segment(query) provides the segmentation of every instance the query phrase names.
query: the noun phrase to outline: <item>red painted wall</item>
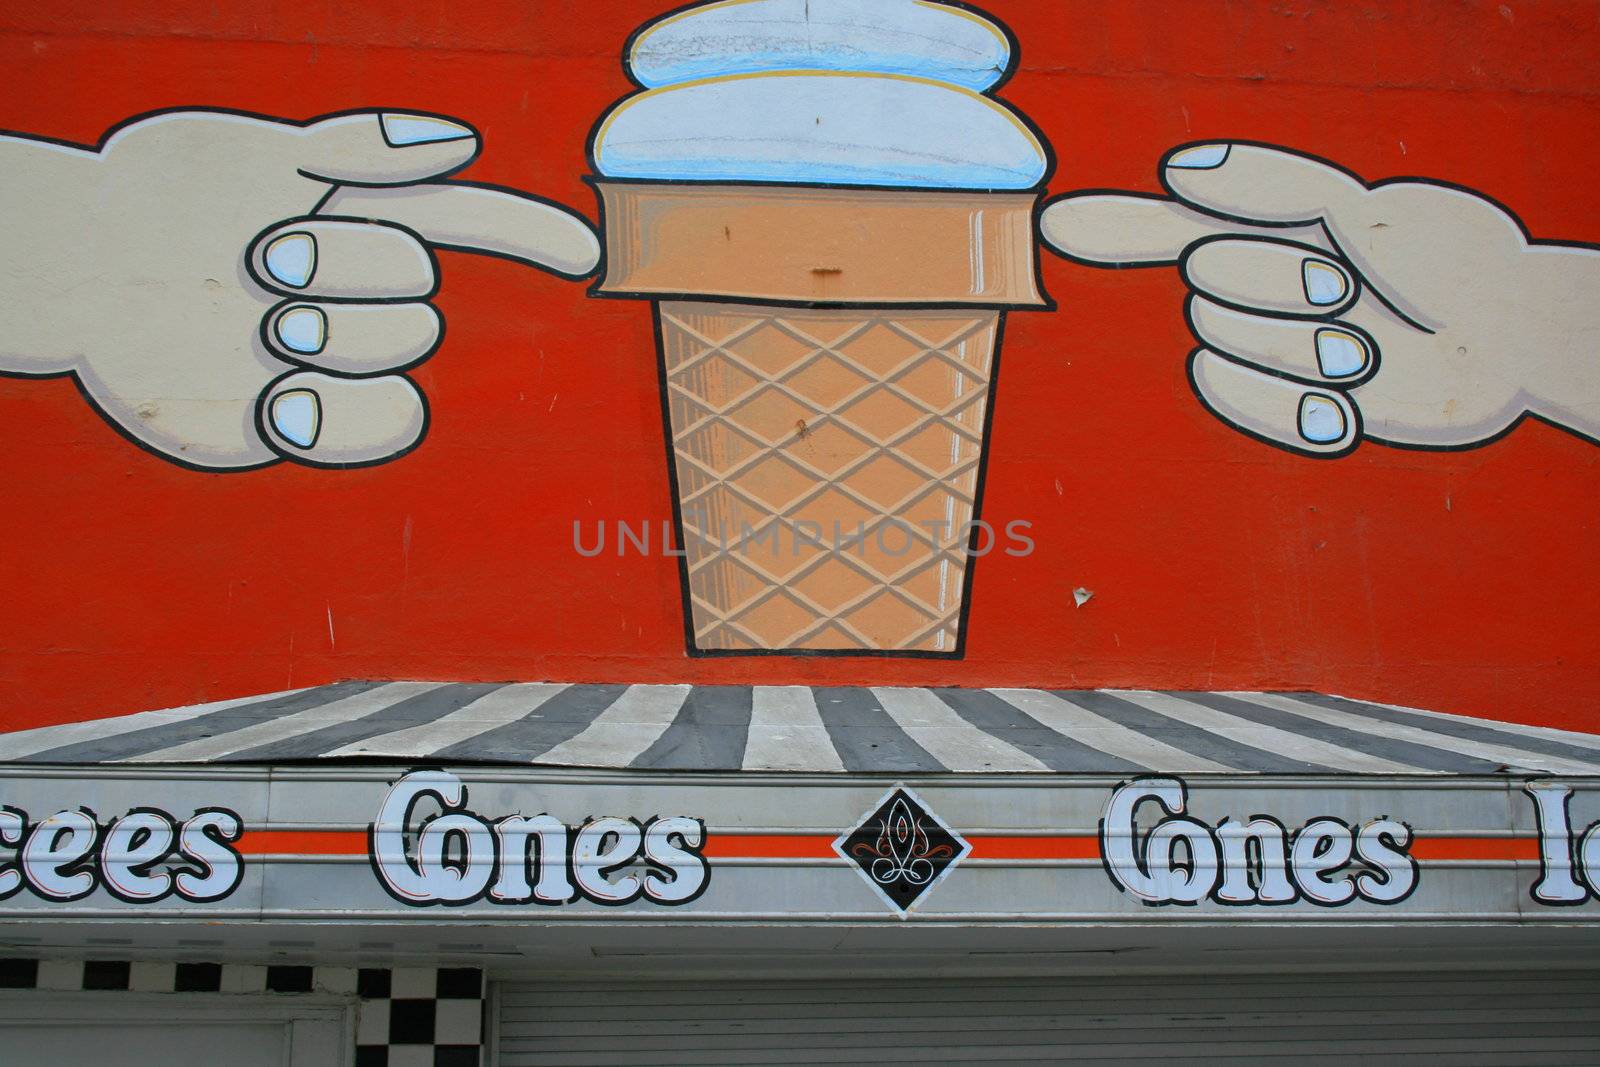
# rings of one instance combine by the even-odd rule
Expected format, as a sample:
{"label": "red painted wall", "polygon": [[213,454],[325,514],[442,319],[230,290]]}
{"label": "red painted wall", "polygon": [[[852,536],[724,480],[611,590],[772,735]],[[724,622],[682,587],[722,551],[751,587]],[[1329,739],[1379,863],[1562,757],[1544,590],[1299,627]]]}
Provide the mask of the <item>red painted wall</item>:
{"label": "red painted wall", "polygon": [[[1044,281],[1059,311],[1014,314],[1006,334],[985,512],[990,521],[1031,520],[1037,552],[978,563],[965,661],[686,659],[675,560],[574,554],[572,521],[664,519],[671,515],[648,306],[585,298],[584,287],[504,262],[444,253],[440,307],[450,327],[444,348],[413,375],[432,401],[433,427],[420,450],[390,465],[345,472],[281,466],[232,476],[183,471],[130,446],[83,404],[69,381],[0,380],[0,524],[6,609],[0,615],[0,723],[19,728],[357,677],[1313,689],[1549,725],[1600,731],[1600,448],[1533,422],[1484,449],[1435,455],[1367,445],[1335,462],[1299,458],[1240,437],[1201,408],[1184,377],[1183,288],[1173,271],[1102,272],[1045,256]],[[1022,43],[1022,69],[1000,94],[1036,120],[1060,158],[1051,193],[1089,186],[1156,191],[1155,162],[1170,145],[1206,138],[1263,139],[1330,157],[1370,179],[1419,174],[1470,185],[1514,208],[1536,237],[1599,241],[1600,8],[1590,2],[1491,3],[1208,0],[1177,4],[988,0]],[[594,214],[583,145],[595,117],[628,89],[618,55],[629,30],[664,9],[664,3],[488,0],[467,4],[65,0],[0,8],[0,127],[89,143],[127,115],[183,104],[238,108],[299,119],[363,105],[457,114],[483,131],[486,151],[465,177],[528,189]]]}

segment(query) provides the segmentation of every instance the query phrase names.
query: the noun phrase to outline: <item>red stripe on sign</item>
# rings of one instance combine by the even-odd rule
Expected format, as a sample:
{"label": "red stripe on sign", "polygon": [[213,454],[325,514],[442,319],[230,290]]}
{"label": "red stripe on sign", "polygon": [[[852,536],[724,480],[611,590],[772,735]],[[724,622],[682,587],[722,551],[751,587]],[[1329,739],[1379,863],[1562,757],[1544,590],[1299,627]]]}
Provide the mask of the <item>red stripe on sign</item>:
{"label": "red stripe on sign", "polygon": [[1538,860],[1540,856],[1539,841],[1535,838],[1423,837],[1414,840],[1409,850],[1410,854],[1419,861],[1460,860]]}
{"label": "red stripe on sign", "polygon": [[[703,853],[709,858],[773,858],[828,859],[836,857],[832,837],[816,835],[776,835],[716,833],[709,836]],[[998,860],[1015,859],[1098,859],[1100,854],[1095,835],[1014,836],[1000,835],[979,835],[969,838],[972,847],[971,858]]]}
{"label": "red stripe on sign", "polygon": [[[369,851],[365,831],[326,830],[254,830],[245,832],[235,846],[240,855],[293,855],[364,856]],[[969,858],[991,860],[1092,860],[1100,858],[1098,838],[1091,834],[1070,835],[976,835],[969,838],[972,850]],[[702,853],[709,859],[834,859],[833,836],[817,835],[710,833]],[[1416,837],[1408,851],[1418,862],[1479,860],[1536,861],[1541,857],[1537,838]]]}
{"label": "red stripe on sign", "polygon": [[837,857],[832,846],[834,837],[815,835],[769,835],[716,833],[709,835],[702,853],[708,858],[777,858],[831,859]]}
{"label": "red stripe on sign", "polygon": [[972,846],[971,858],[991,860],[1056,859],[1100,859],[1099,841],[1095,835],[1021,836],[996,836],[975,836],[969,839]]}
{"label": "red stripe on sign", "polygon": [[234,847],[243,855],[285,854],[296,855],[367,855],[367,833],[358,831],[293,831],[253,830],[244,833]]}

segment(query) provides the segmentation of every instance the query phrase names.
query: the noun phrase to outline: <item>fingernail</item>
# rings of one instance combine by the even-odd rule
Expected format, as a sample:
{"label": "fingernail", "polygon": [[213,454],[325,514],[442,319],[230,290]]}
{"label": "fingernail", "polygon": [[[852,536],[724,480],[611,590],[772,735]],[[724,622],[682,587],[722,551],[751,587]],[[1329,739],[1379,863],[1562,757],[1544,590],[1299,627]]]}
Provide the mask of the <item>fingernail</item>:
{"label": "fingernail", "polygon": [[445,142],[473,138],[476,134],[468,127],[445,119],[413,114],[385,114],[379,117],[386,143],[395,147],[427,143]]}
{"label": "fingernail", "polygon": [[321,413],[319,397],[312,390],[298,389],[286,391],[278,395],[271,401],[270,414],[273,427],[281,437],[300,448],[308,449],[313,446],[319,434]]}
{"label": "fingernail", "polygon": [[1325,306],[1339,303],[1347,295],[1348,285],[1344,273],[1327,262],[1308,258],[1303,263],[1304,290],[1308,302],[1317,306]]}
{"label": "fingernail", "polygon": [[320,309],[302,306],[293,308],[279,315],[274,325],[274,331],[279,341],[285,348],[298,353],[313,354],[321,351],[326,343],[326,317]]}
{"label": "fingernail", "polygon": [[1311,443],[1324,444],[1339,440],[1344,436],[1346,428],[1343,411],[1337,403],[1328,397],[1309,393],[1302,398],[1299,415],[1299,425],[1301,436]]}
{"label": "fingernail", "polygon": [[285,285],[294,288],[302,288],[309,284],[316,267],[316,241],[309,233],[292,233],[277,238],[270,243],[265,251],[264,260],[266,269],[273,278]]}
{"label": "fingernail", "polygon": [[1194,146],[1176,153],[1167,160],[1167,166],[1171,168],[1188,169],[1211,169],[1221,166],[1227,159],[1231,146],[1225,143]]}
{"label": "fingernail", "polygon": [[1360,373],[1367,366],[1367,353],[1365,344],[1356,336],[1345,331],[1333,329],[1321,329],[1315,333],[1315,345],[1318,363],[1324,376],[1331,378],[1346,378]]}

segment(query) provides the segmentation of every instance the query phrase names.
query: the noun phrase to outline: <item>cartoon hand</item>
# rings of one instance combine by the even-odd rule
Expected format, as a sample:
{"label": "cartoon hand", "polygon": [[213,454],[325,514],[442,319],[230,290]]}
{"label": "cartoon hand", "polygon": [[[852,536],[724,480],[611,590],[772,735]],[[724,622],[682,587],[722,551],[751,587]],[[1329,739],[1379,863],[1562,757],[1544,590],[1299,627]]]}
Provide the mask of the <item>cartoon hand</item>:
{"label": "cartoon hand", "polygon": [[1091,265],[1125,267],[1176,264],[1190,290],[1186,317],[1201,345],[1190,357],[1190,380],[1204,404],[1227,423],[1256,438],[1308,455],[1346,455],[1364,437],[1387,444],[1426,448],[1460,448],[1486,444],[1529,413],[1592,440],[1600,438],[1600,249],[1530,240],[1513,214],[1471,190],[1426,180],[1398,179],[1370,185],[1331,163],[1293,152],[1247,143],[1202,143],[1176,148],[1163,159],[1159,177],[1173,198],[1085,192],[1058,198],[1041,215],[1042,236],[1066,257]]}
{"label": "cartoon hand", "polygon": [[438,285],[434,246],[503,256],[576,279],[595,269],[600,247],[588,224],[571,212],[514,192],[436,180],[471,163],[480,149],[477,133],[459,122],[425,114],[370,111],[329,116],[304,124],[216,111],[178,111],[141,118],[110,132],[96,151],[18,136],[0,137],[0,169],[12,211],[0,253],[0,372],[39,376],[72,374],[95,407],[127,436],[167,459],[202,470],[246,469],[287,459],[318,466],[343,467],[384,462],[415,448],[428,423],[424,397],[401,371],[425,359],[440,343],[443,322],[427,301]]}

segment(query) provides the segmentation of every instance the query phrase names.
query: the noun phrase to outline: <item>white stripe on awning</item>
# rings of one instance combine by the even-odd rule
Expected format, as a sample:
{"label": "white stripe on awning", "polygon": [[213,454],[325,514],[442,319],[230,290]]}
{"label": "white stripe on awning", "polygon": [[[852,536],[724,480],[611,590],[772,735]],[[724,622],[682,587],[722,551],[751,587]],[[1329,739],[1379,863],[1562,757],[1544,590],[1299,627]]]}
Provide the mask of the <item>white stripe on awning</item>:
{"label": "white stripe on awning", "polygon": [[1232,692],[1224,694],[1262,706],[1372,735],[1420,744],[1455,752],[1520,769],[1538,769],[1549,773],[1591,775],[1600,772],[1600,752],[1593,765],[1520,750],[1510,745],[1491,745],[1424,730],[1406,725],[1347,713],[1297,700],[1285,694],[1250,692]]}
{"label": "white stripe on awning", "polygon": [[443,683],[393,682],[319,706],[233,731],[130,757],[130,762],[180,761],[213,759],[262,745],[282,741],[336,724],[352,721],[385,709],[408,697],[438,688]]}
{"label": "white stripe on awning", "polygon": [[1022,689],[990,689],[992,693],[1029,715],[1050,729],[1078,740],[1098,750],[1142,766],[1179,772],[1228,773],[1235,769],[1154,739],[1062,699],[1047,691]]}
{"label": "white stripe on awning", "polygon": [[38,728],[0,735],[0,760],[20,760],[38,752],[73,744],[118,736],[139,730],[185,721],[215,712],[308,691],[308,687],[195,705],[142,712],[123,716]]}
{"label": "white stripe on awning", "polygon": [[1173,719],[1203,728],[1218,735],[1280,755],[1338,770],[1366,773],[1407,773],[1415,771],[1413,767],[1278,728],[1257,723],[1164,693],[1138,690],[1104,690],[1121,698]]}
{"label": "white stripe on awning", "polygon": [[689,685],[631,685],[611,706],[601,713],[582,732],[538,756],[537,761],[542,764],[607,767],[625,767],[651,746],[673,723],[693,687]]}
{"label": "white stripe on awning", "polygon": [[1305,693],[988,690],[780,686],[719,686],[526,683],[517,685],[348,680],[323,686],[0,735],[0,761],[51,763],[257,762],[356,757],[709,771],[848,773],[1129,773],[1310,773],[1319,772],[1493,775],[1501,767],[1518,774],[1600,775],[1600,737]]}
{"label": "white stripe on awning", "polygon": [[[1431,711],[1407,706],[1347,697],[1338,697],[1355,703],[1381,708],[1427,719],[1434,719],[1469,724],[1503,733],[1556,742],[1576,747],[1593,749],[1600,754],[1600,735],[1581,733],[1559,729]],[[1507,738],[1511,743],[1515,743],[1514,738]]]}
{"label": "white stripe on awning", "polygon": [[871,690],[883,708],[914,741],[950,770],[960,772],[1013,771],[1043,772],[1049,768],[1032,756],[974,726],[927,689],[915,688],[877,687]]}
{"label": "white stripe on awning", "polygon": [[742,766],[744,770],[812,771],[842,772],[844,768],[818,712],[812,690],[806,686],[755,686],[752,690],[752,714]]}
{"label": "white stripe on awning", "polygon": [[409,757],[419,752],[436,752],[505,724],[522,719],[569,686],[564,684],[542,683],[523,683],[496,689],[457,710],[431,722],[360,740],[326,753],[328,757],[361,756],[367,755]]}

